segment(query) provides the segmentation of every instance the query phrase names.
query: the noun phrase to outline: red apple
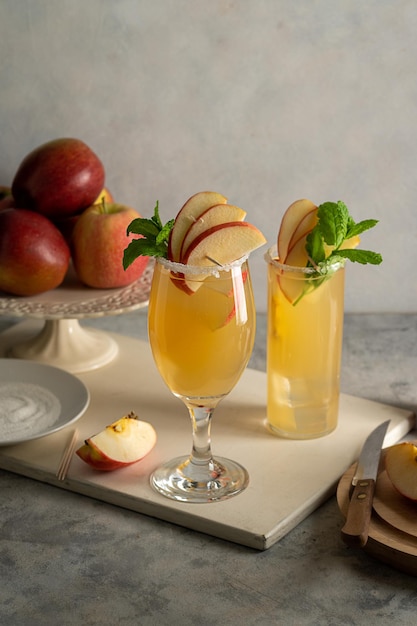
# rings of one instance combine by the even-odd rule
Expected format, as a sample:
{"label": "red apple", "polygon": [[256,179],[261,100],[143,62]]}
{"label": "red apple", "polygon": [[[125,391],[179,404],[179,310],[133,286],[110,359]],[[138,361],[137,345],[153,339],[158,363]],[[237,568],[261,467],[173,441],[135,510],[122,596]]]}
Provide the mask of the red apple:
{"label": "red apple", "polygon": [[141,421],[135,414],[131,413],[108,426],[101,432],[87,439],[84,444],[75,452],[80,458],[95,469],[108,471],[125,467],[137,462],[146,456],[153,448],[156,442],[157,436],[153,427],[150,423]]}
{"label": "red apple", "polygon": [[412,442],[402,442],[388,448],[385,453],[385,467],[387,474],[396,490],[408,499],[417,501],[417,446]]}
{"label": "red apple", "polygon": [[57,287],[61,284],[68,269],[70,257],[70,250],[63,236],[48,218],[35,212],[23,209],[8,208],[0,212],[0,290],[12,294],[22,296],[32,296]]}
{"label": "red apple", "polygon": [[168,246],[168,258],[170,261],[179,262],[182,243],[190,225],[198,219],[203,212],[212,206],[219,204],[224,204],[228,201],[223,195],[216,192],[205,191],[196,193],[188,199],[176,216],[174,225],[171,231]]}
{"label": "red apple", "polygon": [[51,220],[54,224],[60,231],[63,235],[69,246],[71,246],[72,239],[72,235],[76,224],[82,212],[78,214],[60,218],[51,218]]}
{"label": "red apple", "polygon": [[[83,211],[74,215],[59,218],[55,218],[52,220],[56,226],[57,226],[64,236],[67,242],[71,245],[72,237],[73,232],[75,225]],[[104,202],[109,203],[113,203],[114,201],[113,197],[110,191],[105,187],[104,187],[96,199],[93,204],[101,204]]]}
{"label": "red apple", "polygon": [[75,214],[90,206],[98,197],[104,186],[105,174],[103,165],[99,158],[83,141],[73,138],[61,138],[46,143],[40,146],[26,156],[19,166],[12,183],[12,193],[18,207],[34,210],[49,217],[62,217]]}
{"label": "red apple", "polygon": [[148,257],[142,256],[136,259],[125,272],[123,268],[123,257],[125,248],[137,235],[132,233],[127,236],[127,228],[131,221],[141,216],[136,210],[121,204],[104,202],[101,204],[93,205],[84,211],[79,217],[75,225],[72,236],[72,254],[74,267],[78,277],[83,283],[90,287],[107,289],[125,286],[137,280],[142,274],[148,262]]}

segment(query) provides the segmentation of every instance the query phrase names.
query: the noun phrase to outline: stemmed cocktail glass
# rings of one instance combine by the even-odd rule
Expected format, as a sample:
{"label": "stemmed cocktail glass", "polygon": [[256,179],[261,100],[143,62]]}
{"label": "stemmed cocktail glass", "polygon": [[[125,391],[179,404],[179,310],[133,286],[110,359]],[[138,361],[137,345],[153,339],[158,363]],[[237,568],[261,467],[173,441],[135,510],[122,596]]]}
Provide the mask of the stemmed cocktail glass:
{"label": "stemmed cocktail glass", "polygon": [[195,267],[171,262],[159,257],[155,264],[149,304],[149,341],[158,370],[171,392],[187,406],[191,418],[193,435],[192,451],[189,456],[173,459],[155,470],[151,477],[151,484],[157,491],[172,499],[188,502],[209,502],[228,498],[242,491],[248,485],[248,474],[240,464],[228,459],[212,456],[210,430],[212,414],[217,405],[235,386],[247,364],[253,348],[255,329],[255,307],[247,259],[243,258],[227,266]]}

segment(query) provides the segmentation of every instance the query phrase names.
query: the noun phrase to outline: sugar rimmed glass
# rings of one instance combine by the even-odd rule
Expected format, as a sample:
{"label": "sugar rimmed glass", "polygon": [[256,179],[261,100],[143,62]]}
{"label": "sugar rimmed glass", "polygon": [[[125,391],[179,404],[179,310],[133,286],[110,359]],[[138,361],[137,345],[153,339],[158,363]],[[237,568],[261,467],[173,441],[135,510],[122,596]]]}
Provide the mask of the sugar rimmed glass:
{"label": "sugar rimmed glass", "polygon": [[272,247],[265,255],[268,277],[267,368],[267,420],[269,428],[275,435],[295,439],[307,439],[321,437],[333,431],[337,427],[338,418],[344,306],[344,261],[336,263],[326,275],[321,275],[313,268],[289,266],[279,262],[276,247]]}
{"label": "sugar rimmed glass", "polygon": [[189,456],[175,458],[155,470],[151,477],[151,486],[164,496],[178,501],[203,503],[226,499],[239,493],[246,488],[249,478],[247,471],[240,463],[220,457],[213,457],[211,446],[211,424],[213,413],[218,404],[235,386],[247,365],[253,348],[255,333],[255,307],[247,257],[226,266],[194,267],[170,262],[162,258],[156,260],[150,295],[148,317],[149,339],[154,359],[161,376],[173,394],[183,402],[188,409],[192,425],[192,450]]}

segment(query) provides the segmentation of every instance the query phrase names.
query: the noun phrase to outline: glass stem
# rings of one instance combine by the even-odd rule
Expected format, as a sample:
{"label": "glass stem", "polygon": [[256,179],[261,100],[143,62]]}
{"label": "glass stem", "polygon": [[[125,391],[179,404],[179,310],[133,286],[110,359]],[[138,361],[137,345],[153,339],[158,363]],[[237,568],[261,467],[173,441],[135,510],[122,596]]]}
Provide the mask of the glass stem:
{"label": "glass stem", "polygon": [[187,404],[192,423],[193,435],[193,441],[192,452],[190,458],[190,463],[194,466],[198,466],[213,471],[213,462],[211,448],[211,419],[214,411],[214,407],[196,406],[191,404]]}

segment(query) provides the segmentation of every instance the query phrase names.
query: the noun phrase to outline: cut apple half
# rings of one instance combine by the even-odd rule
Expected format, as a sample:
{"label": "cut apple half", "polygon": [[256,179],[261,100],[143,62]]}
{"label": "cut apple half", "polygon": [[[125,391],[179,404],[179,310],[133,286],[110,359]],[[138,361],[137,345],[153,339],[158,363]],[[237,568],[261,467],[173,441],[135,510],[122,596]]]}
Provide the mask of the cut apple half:
{"label": "cut apple half", "polygon": [[227,198],[217,192],[205,191],[192,195],[183,206],[177,215],[172,229],[170,235],[168,245],[168,260],[175,262],[179,262],[182,243],[190,225],[197,221],[201,214],[206,210],[212,206],[220,204],[226,204]]}
{"label": "cut apple half", "polygon": [[144,458],[154,448],[157,438],[155,430],[150,423],[139,420],[135,414],[130,413],[108,426],[102,431],[86,440],[84,444],[75,452],[80,458],[95,469],[108,471],[124,467],[137,462]]}
{"label": "cut apple half", "polygon": [[291,241],[299,238],[298,236],[294,238],[294,234],[306,216],[313,211],[317,210],[317,207],[314,203],[307,199],[300,199],[291,204],[285,212],[283,216],[278,234],[277,245],[278,255],[281,262],[285,262]]}
{"label": "cut apple half", "polygon": [[[266,239],[259,229],[247,222],[238,221],[219,224],[206,230],[193,240],[184,256],[183,263],[195,267],[220,266],[229,265],[253,251],[266,243]],[[203,273],[193,278],[185,275],[184,280],[187,287],[193,292],[198,289],[199,281],[203,280],[207,274]]]}
{"label": "cut apple half", "polygon": [[410,500],[417,501],[417,446],[412,442],[402,442],[388,448],[385,453],[385,468],[388,476],[395,489],[402,495]]}
{"label": "cut apple half", "polygon": [[219,224],[237,221],[243,221],[247,213],[242,209],[236,206],[228,204],[219,204],[210,207],[203,212],[189,227],[183,238],[180,253],[180,259],[183,259],[191,242],[203,232]]}

